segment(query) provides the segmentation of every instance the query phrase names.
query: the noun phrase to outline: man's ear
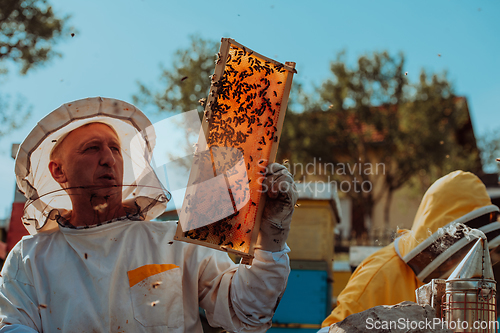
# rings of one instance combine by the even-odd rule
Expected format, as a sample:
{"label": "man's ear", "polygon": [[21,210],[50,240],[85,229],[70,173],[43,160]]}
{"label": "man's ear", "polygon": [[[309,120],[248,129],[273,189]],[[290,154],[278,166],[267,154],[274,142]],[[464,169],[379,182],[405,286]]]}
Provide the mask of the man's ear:
{"label": "man's ear", "polygon": [[50,160],[48,167],[51,174],[54,180],[55,180],[61,185],[67,182],[67,179],[65,174],[62,168],[62,164],[60,160],[61,159]]}

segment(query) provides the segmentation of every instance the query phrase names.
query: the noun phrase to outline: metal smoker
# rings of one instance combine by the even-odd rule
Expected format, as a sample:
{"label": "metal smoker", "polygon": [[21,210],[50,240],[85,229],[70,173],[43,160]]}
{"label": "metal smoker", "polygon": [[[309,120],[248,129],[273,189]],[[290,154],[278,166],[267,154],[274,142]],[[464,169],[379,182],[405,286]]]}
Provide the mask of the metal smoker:
{"label": "metal smoker", "polygon": [[479,238],[472,248],[446,281],[445,299],[443,303],[443,316],[448,325],[448,328],[455,332],[480,332],[489,333],[497,332],[498,326],[496,312],[496,282],[494,278],[491,262],[486,239]]}

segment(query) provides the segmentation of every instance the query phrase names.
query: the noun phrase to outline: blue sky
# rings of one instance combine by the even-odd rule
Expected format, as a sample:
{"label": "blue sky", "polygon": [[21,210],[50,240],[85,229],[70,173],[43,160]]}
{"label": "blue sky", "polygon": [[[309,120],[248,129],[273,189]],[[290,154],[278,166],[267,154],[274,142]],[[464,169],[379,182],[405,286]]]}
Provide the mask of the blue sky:
{"label": "blue sky", "polygon": [[295,61],[298,73],[296,77],[310,89],[329,77],[329,64],[340,50],[346,50],[348,62],[353,62],[361,55],[377,51],[387,50],[394,55],[402,51],[406,57],[406,70],[410,81],[417,80],[421,69],[435,73],[446,71],[458,94],[467,97],[475,132],[479,136],[492,129],[500,127],[500,68],[499,64],[500,42],[500,1],[432,0],[409,1],[397,0],[263,1],[242,1],[78,0],[49,0],[57,14],[72,14],[70,22],[76,31],[75,38],[68,37],[55,48],[63,55],[22,77],[14,70],[1,80],[0,91],[16,96],[21,94],[33,109],[33,114],[23,127],[0,139],[0,218],[8,215],[14,192],[14,162],[10,156],[11,144],[22,140],[42,117],[62,104],[77,99],[94,96],[112,97],[131,102],[131,96],[138,91],[137,80],[152,86],[159,80],[160,64],[170,67],[175,50],[189,46],[188,35],[197,34],[204,38],[218,41],[222,37],[229,37],[262,54],[282,62]]}

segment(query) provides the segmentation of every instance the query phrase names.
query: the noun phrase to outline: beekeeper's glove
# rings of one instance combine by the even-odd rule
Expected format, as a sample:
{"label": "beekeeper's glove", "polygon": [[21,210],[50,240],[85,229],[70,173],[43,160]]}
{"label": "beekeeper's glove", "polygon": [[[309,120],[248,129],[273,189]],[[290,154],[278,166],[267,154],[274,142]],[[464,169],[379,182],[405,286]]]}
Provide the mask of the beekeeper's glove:
{"label": "beekeeper's glove", "polygon": [[275,252],[283,250],[287,239],[294,209],[298,196],[297,190],[291,174],[284,166],[277,163],[272,163],[267,166],[267,173],[262,185],[262,189],[267,195],[266,201],[262,217],[259,235],[257,242],[257,248],[271,252]]}

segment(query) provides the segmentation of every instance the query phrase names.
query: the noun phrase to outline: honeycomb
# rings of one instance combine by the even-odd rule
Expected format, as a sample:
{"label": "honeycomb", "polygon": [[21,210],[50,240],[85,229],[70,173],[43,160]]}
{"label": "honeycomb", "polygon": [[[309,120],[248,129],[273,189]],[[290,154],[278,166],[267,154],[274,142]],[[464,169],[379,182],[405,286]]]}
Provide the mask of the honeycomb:
{"label": "honeycomb", "polygon": [[220,249],[247,257],[252,257],[262,210],[263,198],[262,187],[267,165],[273,161],[276,152],[294,70],[293,67],[287,66],[262,56],[230,39],[223,39],[218,57],[209,95],[206,101],[204,117],[204,137],[200,141],[195,155],[189,183],[182,209],[176,238],[182,240]]}

